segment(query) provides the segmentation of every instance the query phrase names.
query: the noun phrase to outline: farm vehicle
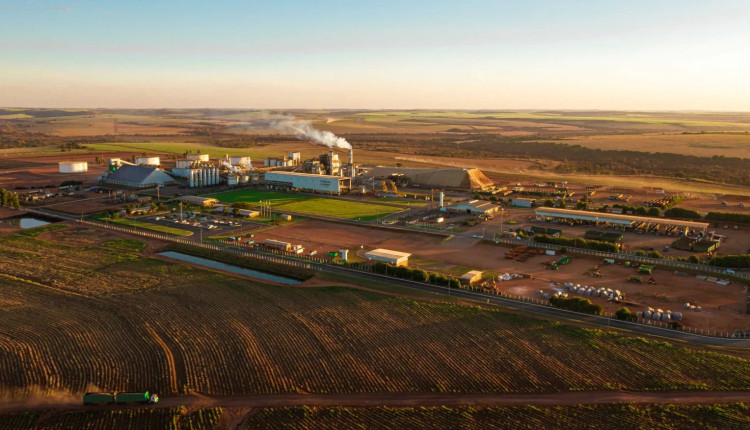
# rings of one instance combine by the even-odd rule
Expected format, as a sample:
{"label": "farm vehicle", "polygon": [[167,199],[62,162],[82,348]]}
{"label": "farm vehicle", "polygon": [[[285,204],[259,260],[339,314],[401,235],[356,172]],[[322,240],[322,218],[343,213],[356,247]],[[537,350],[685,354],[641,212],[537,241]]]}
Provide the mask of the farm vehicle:
{"label": "farm vehicle", "polygon": [[111,393],[85,393],[83,397],[83,405],[108,404],[126,404],[130,403],[149,404],[158,403],[159,399],[158,394],[146,392],[125,392],[119,393],[115,392]]}

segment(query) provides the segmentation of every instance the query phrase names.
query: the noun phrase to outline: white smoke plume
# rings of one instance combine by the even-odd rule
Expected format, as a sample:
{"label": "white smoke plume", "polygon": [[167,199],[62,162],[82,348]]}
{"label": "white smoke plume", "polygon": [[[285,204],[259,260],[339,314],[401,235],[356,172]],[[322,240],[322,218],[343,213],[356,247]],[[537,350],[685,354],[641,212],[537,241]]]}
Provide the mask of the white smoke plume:
{"label": "white smoke plume", "polygon": [[329,131],[321,131],[312,126],[309,121],[295,120],[283,120],[274,123],[273,126],[281,132],[294,134],[294,136],[301,140],[309,140],[326,146],[330,148],[348,149],[352,149],[352,147],[345,138],[339,137]]}

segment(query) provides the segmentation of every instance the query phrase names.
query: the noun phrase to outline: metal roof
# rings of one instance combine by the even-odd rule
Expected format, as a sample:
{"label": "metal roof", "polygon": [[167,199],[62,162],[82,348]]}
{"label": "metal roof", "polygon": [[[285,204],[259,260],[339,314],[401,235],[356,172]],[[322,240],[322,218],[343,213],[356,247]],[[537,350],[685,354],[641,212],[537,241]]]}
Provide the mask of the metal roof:
{"label": "metal roof", "polygon": [[403,258],[408,258],[413,254],[396,251],[379,248],[380,249],[375,249],[364,254],[366,257],[370,258],[374,257],[385,258],[396,260]]}
{"label": "metal roof", "polygon": [[156,167],[150,166],[143,166],[123,165],[114,172],[107,176],[106,181],[116,181],[122,183],[130,183],[135,185],[162,184],[172,182],[174,182],[174,179],[166,173]]}
{"label": "metal roof", "polygon": [[657,224],[684,227],[703,230],[708,229],[709,223],[686,221],[674,220],[663,218],[646,217],[606,213],[555,208],[540,208],[535,210],[536,216],[541,216],[601,222],[607,222],[613,224],[626,225],[630,225],[635,222],[645,222],[651,224]]}
{"label": "metal roof", "polygon": [[483,271],[473,270],[468,272],[467,272],[461,276],[460,277],[459,279],[468,280],[472,280],[483,275]]}

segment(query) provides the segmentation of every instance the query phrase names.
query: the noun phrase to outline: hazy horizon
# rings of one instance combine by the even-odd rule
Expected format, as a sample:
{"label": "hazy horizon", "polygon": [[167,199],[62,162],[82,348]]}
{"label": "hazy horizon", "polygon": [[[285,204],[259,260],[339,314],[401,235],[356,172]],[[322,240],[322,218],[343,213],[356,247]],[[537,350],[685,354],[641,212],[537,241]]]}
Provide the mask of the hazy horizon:
{"label": "hazy horizon", "polygon": [[340,1],[315,2],[289,1],[269,3],[225,1],[206,3],[191,0],[157,2],[77,1],[59,2],[10,0],[0,6],[0,105],[17,107],[74,108],[322,109],[425,110],[588,110],[750,112],[750,58],[745,55],[750,34],[750,3],[742,1],[636,1],[606,2],[537,0],[528,2],[436,1],[427,5],[407,1],[360,4]]}

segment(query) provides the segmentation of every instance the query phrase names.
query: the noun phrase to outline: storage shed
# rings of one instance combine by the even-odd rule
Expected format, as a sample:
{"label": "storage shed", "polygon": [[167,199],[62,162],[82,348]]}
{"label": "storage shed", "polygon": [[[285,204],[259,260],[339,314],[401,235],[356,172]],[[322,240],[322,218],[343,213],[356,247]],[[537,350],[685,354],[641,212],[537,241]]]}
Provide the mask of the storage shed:
{"label": "storage shed", "polygon": [[396,251],[379,248],[365,253],[365,257],[369,260],[373,261],[382,262],[393,265],[398,266],[404,266],[408,265],[408,258],[413,254]]}

